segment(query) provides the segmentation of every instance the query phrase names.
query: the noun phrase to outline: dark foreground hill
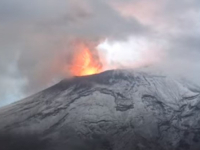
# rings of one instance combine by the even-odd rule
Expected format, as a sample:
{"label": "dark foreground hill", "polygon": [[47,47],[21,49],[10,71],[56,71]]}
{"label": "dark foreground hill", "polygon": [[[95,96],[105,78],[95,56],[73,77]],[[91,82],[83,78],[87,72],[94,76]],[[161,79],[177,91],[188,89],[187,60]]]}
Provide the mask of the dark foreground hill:
{"label": "dark foreground hill", "polygon": [[198,90],[190,87],[186,84],[164,76],[156,76],[151,74],[140,72],[131,72],[123,70],[121,71],[108,71],[100,74],[63,80],[54,86],[32,96],[13,104],[0,109],[0,150],[200,150],[200,96]]}

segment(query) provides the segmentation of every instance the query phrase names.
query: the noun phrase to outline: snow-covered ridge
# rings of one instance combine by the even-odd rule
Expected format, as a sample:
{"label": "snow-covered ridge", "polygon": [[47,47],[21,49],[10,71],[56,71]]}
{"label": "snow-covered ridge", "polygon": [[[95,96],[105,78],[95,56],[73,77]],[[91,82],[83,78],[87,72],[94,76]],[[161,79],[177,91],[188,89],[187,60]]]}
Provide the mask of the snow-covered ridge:
{"label": "snow-covered ridge", "polygon": [[120,150],[124,149],[128,150],[136,149],[147,150],[151,149],[156,150],[168,149],[181,150],[185,148],[190,149],[200,149],[200,137],[198,136],[200,132],[200,96],[198,92],[190,88],[186,83],[164,76],[155,75],[151,73],[137,71],[117,70],[112,70],[95,75],[80,77],[76,77],[64,80],[54,86],[23,100],[6,107],[0,109],[0,132],[4,135],[8,133],[14,137],[22,134],[29,135],[36,134],[39,146],[47,142],[47,146],[40,149],[45,150],[63,149],[67,146],[74,150],[78,148],[74,145],[72,141],[76,141],[81,144],[82,149],[85,146],[94,150],[96,144],[99,149],[105,149]]}

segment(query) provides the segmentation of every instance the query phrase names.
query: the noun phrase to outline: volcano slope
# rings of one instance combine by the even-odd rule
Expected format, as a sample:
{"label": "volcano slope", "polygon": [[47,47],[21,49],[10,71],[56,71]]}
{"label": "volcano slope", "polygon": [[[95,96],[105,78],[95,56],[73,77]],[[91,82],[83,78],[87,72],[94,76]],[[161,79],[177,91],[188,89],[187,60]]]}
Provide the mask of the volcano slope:
{"label": "volcano slope", "polygon": [[131,72],[122,70],[120,71],[108,71],[100,74],[63,80],[58,84],[30,97],[13,104],[0,109],[0,149],[3,150],[200,150],[200,97],[198,89],[194,88],[187,83],[177,81],[165,76],[158,76],[142,72]]}

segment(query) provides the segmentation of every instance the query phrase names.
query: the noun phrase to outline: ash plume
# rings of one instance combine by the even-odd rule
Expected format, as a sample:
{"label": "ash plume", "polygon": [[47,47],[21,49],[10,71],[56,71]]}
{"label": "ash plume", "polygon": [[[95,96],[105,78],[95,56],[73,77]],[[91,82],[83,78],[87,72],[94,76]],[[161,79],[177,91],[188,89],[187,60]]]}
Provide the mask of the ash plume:
{"label": "ash plume", "polygon": [[[0,3],[0,97],[0,107],[27,96],[47,87],[57,82],[64,77],[70,77],[71,75],[68,69],[73,57],[77,52],[77,46],[81,43],[88,45],[91,51],[99,51],[99,60],[102,60],[103,68],[108,69],[117,68],[153,66],[158,69],[173,75],[183,75],[197,83],[200,84],[199,76],[200,74],[199,60],[200,54],[199,48],[200,26],[199,16],[200,4],[198,0],[180,0],[176,1],[170,0],[160,0],[159,2],[154,0],[88,0],[62,0],[58,1],[52,0],[35,1],[25,0],[1,0]],[[106,47],[101,47],[106,41],[109,46],[115,50],[112,46],[118,44],[124,46],[114,53],[113,58],[110,57],[112,51]],[[136,59],[130,59],[136,55],[140,57]],[[123,56],[120,54],[123,50]]]}

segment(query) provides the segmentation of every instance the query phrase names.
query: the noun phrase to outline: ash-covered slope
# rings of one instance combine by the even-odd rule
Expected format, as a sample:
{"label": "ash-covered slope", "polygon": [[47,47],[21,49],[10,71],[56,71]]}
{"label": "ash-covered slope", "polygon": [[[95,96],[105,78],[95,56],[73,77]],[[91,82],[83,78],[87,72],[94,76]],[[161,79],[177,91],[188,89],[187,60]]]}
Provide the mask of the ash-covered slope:
{"label": "ash-covered slope", "polygon": [[83,77],[76,77],[68,80],[64,80],[50,88],[21,101],[0,109],[0,149],[3,150],[200,150],[200,100],[199,89],[194,90],[190,88],[188,83],[184,84],[164,76],[158,76],[142,72],[133,72],[122,70],[120,71],[109,71],[95,75]]}

